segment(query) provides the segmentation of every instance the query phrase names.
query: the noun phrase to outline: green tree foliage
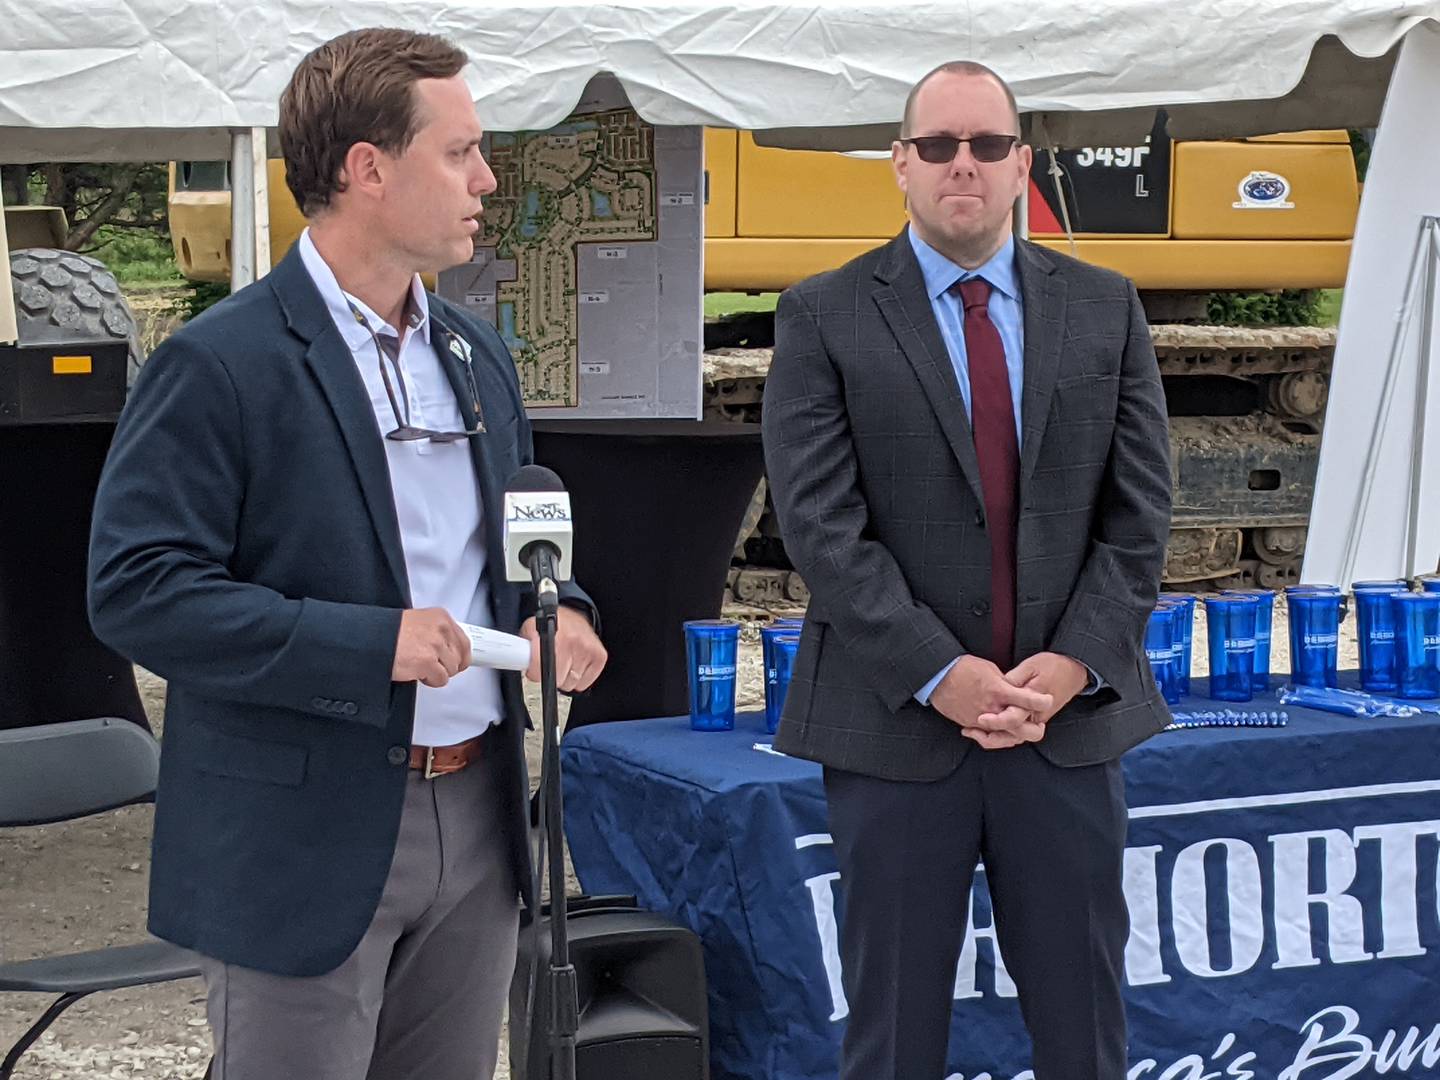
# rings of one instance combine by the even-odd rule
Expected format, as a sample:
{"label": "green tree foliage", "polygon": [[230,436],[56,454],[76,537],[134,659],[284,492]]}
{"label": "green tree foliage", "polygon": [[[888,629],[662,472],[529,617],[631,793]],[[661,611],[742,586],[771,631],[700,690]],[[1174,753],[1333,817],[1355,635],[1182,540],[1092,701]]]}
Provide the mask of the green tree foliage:
{"label": "green tree foliage", "polygon": [[48,163],[29,166],[4,166],[0,171],[5,201],[8,205],[39,204],[62,207],[70,227],[64,247],[76,251],[91,251],[106,239],[99,230],[146,233],[168,243],[167,203],[168,179],[166,163],[93,164],[89,163]]}
{"label": "green tree foliage", "polygon": [[1252,326],[1308,326],[1322,324],[1321,295],[1318,290],[1282,290],[1275,292],[1221,292],[1211,294],[1208,299],[1208,322],[1219,325]]}

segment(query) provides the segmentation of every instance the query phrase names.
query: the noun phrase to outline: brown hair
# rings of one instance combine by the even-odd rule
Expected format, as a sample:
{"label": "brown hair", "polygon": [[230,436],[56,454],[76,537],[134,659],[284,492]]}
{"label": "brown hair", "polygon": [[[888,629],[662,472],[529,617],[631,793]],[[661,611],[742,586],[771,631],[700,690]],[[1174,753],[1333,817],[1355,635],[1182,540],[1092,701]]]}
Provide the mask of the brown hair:
{"label": "brown hair", "polygon": [[915,101],[921,88],[934,77],[941,74],[987,77],[993,79],[1004,91],[1015,121],[1015,134],[1020,135],[1020,119],[1017,101],[1009,85],[993,70],[978,62],[961,60],[943,63],[926,74],[911,88],[905,103],[900,132],[901,139],[910,137],[912,116]]}
{"label": "brown hair", "polygon": [[370,142],[391,155],[403,154],[420,128],[412,84],[421,79],[454,77],[465,67],[466,54],[442,37],[389,28],[368,28],[349,32],[320,45],[301,61],[280,98],[278,132],[286,170],[286,181],[303,214],[310,216],[329,207],[333,196],[345,189],[338,176],[349,149],[358,142]]}

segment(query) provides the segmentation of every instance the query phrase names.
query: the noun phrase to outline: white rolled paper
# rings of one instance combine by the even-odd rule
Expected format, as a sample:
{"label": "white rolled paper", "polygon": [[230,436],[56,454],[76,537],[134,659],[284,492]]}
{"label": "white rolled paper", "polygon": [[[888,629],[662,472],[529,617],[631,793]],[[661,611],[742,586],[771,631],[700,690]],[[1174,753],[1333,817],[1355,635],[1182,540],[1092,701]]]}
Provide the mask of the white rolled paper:
{"label": "white rolled paper", "polygon": [[488,628],[459,623],[471,642],[471,665],[504,670],[524,671],[529,667],[531,659],[531,642],[526,638]]}

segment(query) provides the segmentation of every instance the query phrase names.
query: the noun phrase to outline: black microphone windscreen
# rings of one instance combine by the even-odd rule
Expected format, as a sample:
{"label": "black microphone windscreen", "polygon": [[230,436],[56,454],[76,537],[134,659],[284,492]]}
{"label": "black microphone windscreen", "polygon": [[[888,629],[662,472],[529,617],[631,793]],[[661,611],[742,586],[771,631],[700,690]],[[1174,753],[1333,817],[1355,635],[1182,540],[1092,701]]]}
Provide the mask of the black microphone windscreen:
{"label": "black microphone windscreen", "polygon": [[506,485],[505,492],[539,492],[566,491],[564,484],[555,472],[541,465],[529,464],[520,468]]}

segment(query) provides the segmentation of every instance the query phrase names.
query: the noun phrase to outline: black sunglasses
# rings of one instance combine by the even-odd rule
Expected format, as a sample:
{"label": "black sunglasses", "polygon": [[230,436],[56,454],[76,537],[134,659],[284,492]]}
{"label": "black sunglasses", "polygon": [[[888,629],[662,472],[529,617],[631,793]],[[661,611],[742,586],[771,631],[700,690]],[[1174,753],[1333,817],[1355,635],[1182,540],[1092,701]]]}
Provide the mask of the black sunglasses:
{"label": "black sunglasses", "polygon": [[[484,434],[486,430],[480,413],[479,394],[473,371],[469,363],[463,363],[467,385],[478,419],[476,427],[470,430],[444,432],[413,425],[410,421],[411,411],[410,400],[399,362],[399,342],[386,337],[384,341],[376,334],[360,311],[351,303],[352,313],[369,334],[376,348],[382,379],[397,427],[383,435],[388,440],[403,442],[426,440],[436,443],[452,443],[475,435]],[[396,394],[389,369],[393,365],[399,387],[399,399]]]}
{"label": "black sunglasses", "polygon": [[948,164],[954,160],[962,143],[968,143],[975,161],[983,163],[994,163],[1005,159],[1019,140],[1019,136],[1004,134],[983,134],[966,139],[945,135],[924,136],[898,139],[900,143],[913,146],[922,161],[931,164]]}

